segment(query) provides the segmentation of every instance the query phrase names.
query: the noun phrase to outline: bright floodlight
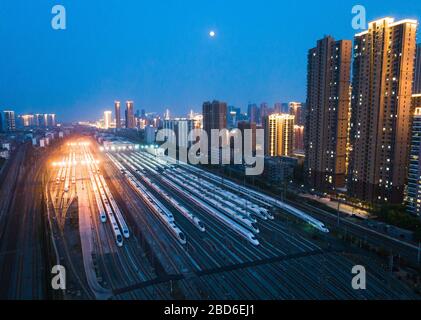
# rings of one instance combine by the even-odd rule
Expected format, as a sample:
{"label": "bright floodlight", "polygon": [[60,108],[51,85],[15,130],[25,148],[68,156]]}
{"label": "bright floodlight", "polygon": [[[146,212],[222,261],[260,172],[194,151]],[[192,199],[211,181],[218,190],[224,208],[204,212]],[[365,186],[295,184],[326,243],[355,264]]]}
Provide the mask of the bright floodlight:
{"label": "bright floodlight", "polygon": [[212,38],[216,36],[215,30],[214,32],[213,30],[209,32],[209,36],[212,37]]}

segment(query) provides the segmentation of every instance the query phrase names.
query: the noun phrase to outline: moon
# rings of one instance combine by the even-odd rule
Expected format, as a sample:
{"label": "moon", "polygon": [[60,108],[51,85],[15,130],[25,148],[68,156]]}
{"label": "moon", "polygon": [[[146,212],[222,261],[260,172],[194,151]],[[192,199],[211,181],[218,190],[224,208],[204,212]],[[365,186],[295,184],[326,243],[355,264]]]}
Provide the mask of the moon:
{"label": "moon", "polygon": [[212,38],[214,38],[216,36],[216,32],[212,30],[209,32],[209,36]]}

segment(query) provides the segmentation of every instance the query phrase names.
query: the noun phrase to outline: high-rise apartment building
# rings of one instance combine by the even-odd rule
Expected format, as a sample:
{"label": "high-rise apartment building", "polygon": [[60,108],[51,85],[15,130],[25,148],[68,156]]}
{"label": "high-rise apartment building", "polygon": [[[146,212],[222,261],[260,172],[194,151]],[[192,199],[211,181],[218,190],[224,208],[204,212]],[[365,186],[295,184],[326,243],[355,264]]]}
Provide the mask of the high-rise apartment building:
{"label": "high-rise apartment building", "polygon": [[354,57],[351,106],[352,112],[350,140],[352,147],[349,166],[348,191],[350,196],[367,202],[402,203],[404,188],[406,183],[408,170],[409,148],[411,137],[411,123],[413,115],[413,109],[411,105],[413,75],[414,77],[414,60],[416,49],[416,42],[417,20],[404,20],[395,22],[393,18],[384,18],[369,23],[368,30],[356,35],[354,41]]}
{"label": "high-rise apartment building", "polygon": [[132,101],[127,101],[126,104],[126,109],[125,113],[126,119],[126,128],[131,129],[136,127],[135,119],[134,114],[134,102]]}
{"label": "high-rise apartment building", "polygon": [[47,127],[55,127],[56,125],[56,115],[54,114],[46,114],[44,115],[46,120],[45,121]]}
{"label": "high-rise apartment building", "polygon": [[211,129],[217,129],[219,130],[227,128],[227,104],[223,102],[214,101],[212,102],[205,102],[203,105],[203,130],[207,132],[209,139],[211,136]]}
{"label": "high-rise apartment building", "polygon": [[234,106],[229,106],[227,112],[227,127],[230,129],[236,128],[238,123],[241,116],[241,109]]}
{"label": "high-rise apartment building", "polygon": [[260,106],[260,119],[259,123],[262,124],[265,122],[266,117],[267,117],[271,114],[272,114],[271,110],[268,105],[267,103],[263,102]]}
{"label": "high-rise apartment building", "polygon": [[412,103],[414,111],[412,126],[412,136],[410,148],[409,168],[408,175],[408,182],[406,198],[407,212],[413,215],[420,217],[421,215],[421,94],[415,94],[412,99]]}
{"label": "high-rise apartment building", "polygon": [[415,71],[414,76],[414,80],[413,93],[416,94],[421,94],[421,43],[417,45],[416,54]]}
{"label": "high-rise apartment building", "polygon": [[309,50],[308,59],[307,91],[305,141],[305,165],[308,176],[308,184],[316,189],[329,191],[339,188],[344,188],[346,184],[346,169],[350,91],[350,80],[352,45],[352,41],[348,40],[337,41],[328,35],[317,42],[317,46]]}
{"label": "high-rise apartment building", "polygon": [[112,120],[112,111],[105,111],[104,114],[104,129],[108,129],[111,128]]}
{"label": "high-rise apartment building", "polygon": [[121,102],[119,101],[115,101],[114,104],[115,110],[115,114],[116,128],[119,129],[121,128]]}
{"label": "high-rise apartment building", "polygon": [[167,119],[163,121],[163,128],[171,130],[175,133],[174,134],[172,143],[176,144],[177,147],[184,148],[190,148],[195,141],[189,141],[189,135],[192,130],[196,129],[196,123],[194,119],[180,118],[173,119]]}
{"label": "high-rise apartment building", "polygon": [[294,154],[300,154],[304,153],[304,137],[305,127],[302,125],[295,125],[294,128]]}
{"label": "high-rise apartment building", "polygon": [[45,119],[43,114],[35,114],[34,119],[34,123],[35,127],[44,127],[45,125]]}
{"label": "high-rise apartment building", "polygon": [[249,120],[250,123],[254,123],[259,124],[260,122],[260,118],[259,120],[260,115],[260,111],[258,106],[255,104],[249,104],[247,113]]}
{"label": "high-rise apartment building", "polygon": [[296,125],[298,125],[302,126],[305,124],[305,120],[303,116],[304,114],[303,110],[302,103],[298,102],[290,102],[289,105],[289,112],[290,114],[295,116],[295,121]]}
{"label": "high-rise apartment building", "polygon": [[194,121],[194,129],[203,129],[203,114],[197,113],[193,113],[195,112],[191,111],[188,116],[188,119]]}
{"label": "high-rise apartment building", "polygon": [[2,124],[3,131],[10,132],[15,131],[16,129],[16,125],[15,112],[13,111],[3,111],[2,118]]}
{"label": "high-rise apartment building", "polygon": [[273,114],[266,117],[264,125],[265,135],[265,154],[271,157],[284,156],[288,156],[293,155],[294,149],[294,122],[295,124],[294,116],[287,114]]}
{"label": "high-rise apartment building", "polygon": [[247,141],[248,144],[251,145],[251,150],[253,153],[256,152],[256,146],[257,138],[256,136],[257,132],[257,128],[256,123],[252,123],[245,121],[242,121],[238,122],[238,128],[241,132],[242,136],[242,148],[243,152],[245,150],[246,142],[246,130],[250,130],[249,133],[251,137],[251,141]]}
{"label": "high-rise apartment building", "polygon": [[24,114],[26,115],[22,115],[18,118],[20,118],[20,125],[25,128],[29,127],[33,127],[34,125],[34,115],[30,114]]}
{"label": "high-rise apartment building", "polygon": [[274,107],[273,112],[276,113],[282,113],[282,103],[278,102],[274,104]]}

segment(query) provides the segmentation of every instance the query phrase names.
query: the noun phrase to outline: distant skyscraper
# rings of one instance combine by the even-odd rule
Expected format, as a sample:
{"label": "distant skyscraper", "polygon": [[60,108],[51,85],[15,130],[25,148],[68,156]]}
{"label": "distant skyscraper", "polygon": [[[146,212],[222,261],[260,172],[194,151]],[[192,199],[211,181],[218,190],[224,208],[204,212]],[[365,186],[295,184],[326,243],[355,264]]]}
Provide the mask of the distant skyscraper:
{"label": "distant skyscraper", "polygon": [[414,79],[414,84],[413,93],[416,94],[421,94],[421,43],[417,45],[416,56],[415,70]]}
{"label": "distant skyscraper", "polygon": [[231,129],[234,128],[236,128],[241,114],[241,109],[233,106],[229,106],[227,112],[227,127]]}
{"label": "distant skyscraper", "polygon": [[43,126],[47,128],[49,125],[48,119],[48,115],[46,114],[41,115],[43,116]]}
{"label": "distant skyscraper", "polygon": [[55,127],[56,125],[56,115],[54,114],[46,114],[44,115],[45,119],[45,122],[47,127]]}
{"label": "distant skyscraper", "polygon": [[415,109],[412,126],[412,136],[410,150],[408,181],[408,184],[406,198],[407,210],[411,215],[421,216],[421,94],[413,95],[412,101],[413,109]]}
{"label": "distant skyscraper", "polygon": [[282,103],[275,103],[274,108],[274,113],[282,113]]}
{"label": "distant skyscraper", "polygon": [[116,128],[119,129],[121,128],[121,102],[119,101],[115,101],[114,105],[115,107],[115,114]]}
{"label": "distant skyscraper", "polygon": [[134,113],[134,105],[133,101],[127,101],[126,104],[126,128],[127,128],[131,129],[136,127]]}
{"label": "distant skyscraper", "polygon": [[178,118],[172,119],[164,120],[163,128],[172,130],[175,134],[176,141],[172,141],[179,147],[182,148],[188,148],[194,143],[188,139],[190,132],[195,129],[195,119]]}
{"label": "distant skyscraper", "polygon": [[269,107],[267,103],[261,103],[260,108],[260,119],[259,123],[262,124],[265,122],[266,117],[267,117],[272,113],[270,108]]}
{"label": "distant skyscraper", "polygon": [[30,114],[26,114],[28,115],[20,115],[21,125],[26,128],[29,127],[33,127],[34,125],[34,115]]}
{"label": "distant skyscraper", "polygon": [[309,50],[308,57],[307,96],[307,112],[305,132],[305,165],[308,176],[308,183],[314,188],[320,190],[330,190],[345,187],[346,183],[346,163],[350,94],[350,80],[352,45],[350,40],[335,41],[332,37],[328,36],[317,42],[317,46]]}
{"label": "distant skyscraper", "polygon": [[264,125],[265,135],[265,152],[267,156],[275,157],[278,156],[288,156],[293,155],[294,149],[294,116],[287,114],[274,114],[266,117]]}
{"label": "distant skyscraper", "polygon": [[349,170],[348,189],[350,196],[369,202],[402,203],[405,185],[407,180],[411,123],[413,115],[413,110],[411,106],[414,65],[414,60],[416,49],[416,41],[417,21],[411,20],[404,20],[396,22],[391,18],[385,18],[369,23],[368,30],[356,35],[354,42],[354,55],[351,132],[350,136],[352,147]]}
{"label": "distant skyscraper", "polygon": [[3,111],[3,115],[2,119],[3,125],[3,131],[10,132],[12,132],[16,130],[16,122],[15,115],[14,111]]}
{"label": "distant skyscraper", "polygon": [[194,121],[194,129],[203,129],[203,115],[199,113],[194,113],[192,109],[189,115],[188,114],[188,119]]}
{"label": "distant skyscraper", "polygon": [[294,128],[294,153],[296,153],[300,154],[304,153],[304,128],[306,128],[302,125],[295,125]]}
{"label": "distant skyscraper", "polygon": [[251,143],[252,151],[255,152],[256,150],[256,132],[257,128],[256,123],[252,123],[245,121],[240,121],[238,124],[238,129],[241,131],[243,140],[242,145],[242,149],[244,152],[245,148],[245,130],[251,130],[251,138],[252,136]]}
{"label": "distant skyscraper", "polygon": [[227,128],[227,104],[223,102],[214,101],[212,102],[205,102],[203,105],[203,129],[207,132],[209,139],[211,136],[211,129],[217,129],[219,130]]}
{"label": "distant skyscraper", "polygon": [[289,103],[281,103],[281,113],[289,113]]}
{"label": "distant skyscraper", "polygon": [[152,126],[147,126],[145,129],[145,140],[144,140],[146,144],[150,145],[155,144],[156,140],[156,128],[155,128]]}
{"label": "distant skyscraper", "polygon": [[104,114],[104,129],[108,129],[111,128],[112,118],[112,111],[105,111]]}
{"label": "distant skyscraper", "polygon": [[303,126],[305,121],[304,122],[302,108],[302,104],[298,102],[290,102],[289,105],[289,114],[294,115],[295,117],[295,121],[296,125],[298,125]]}
{"label": "distant skyscraper", "polygon": [[44,127],[46,126],[45,121],[44,115],[42,114],[35,114],[34,119],[34,123],[35,127]]}
{"label": "distant skyscraper", "polygon": [[164,120],[168,120],[172,117],[170,115],[170,110],[168,109],[167,108],[164,114]]}
{"label": "distant skyscraper", "polygon": [[249,122],[252,123],[260,124],[260,121],[259,116],[260,112],[258,106],[255,104],[249,104],[248,107],[248,112]]}

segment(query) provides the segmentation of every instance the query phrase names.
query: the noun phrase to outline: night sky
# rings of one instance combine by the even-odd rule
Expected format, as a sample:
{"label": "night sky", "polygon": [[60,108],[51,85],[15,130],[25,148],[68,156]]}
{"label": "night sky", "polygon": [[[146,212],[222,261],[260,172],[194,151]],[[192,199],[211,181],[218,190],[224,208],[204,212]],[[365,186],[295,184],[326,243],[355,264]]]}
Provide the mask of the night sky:
{"label": "night sky", "polygon": [[[164,0],[160,1],[120,0],[0,0],[0,109],[12,109],[19,113],[42,112],[58,113],[59,120],[91,120],[99,118],[105,109],[113,110],[113,100],[135,100],[135,109],[160,112],[169,107],[173,115],[185,115],[191,108],[200,112],[202,101],[219,99],[246,110],[247,103],[304,101],[306,92],[307,49],[314,47],[318,39],[329,34],[338,39],[351,39],[356,32],[351,26],[353,5],[361,4],[366,7],[368,21],[386,16],[421,19],[421,0],[345,1],[215,0]],[[57,4],[63,4],[67,11],[67,30],[54,31],[51,26],[51,8]],[[214,39],[208,35],[211,29],[217,33]]]}

